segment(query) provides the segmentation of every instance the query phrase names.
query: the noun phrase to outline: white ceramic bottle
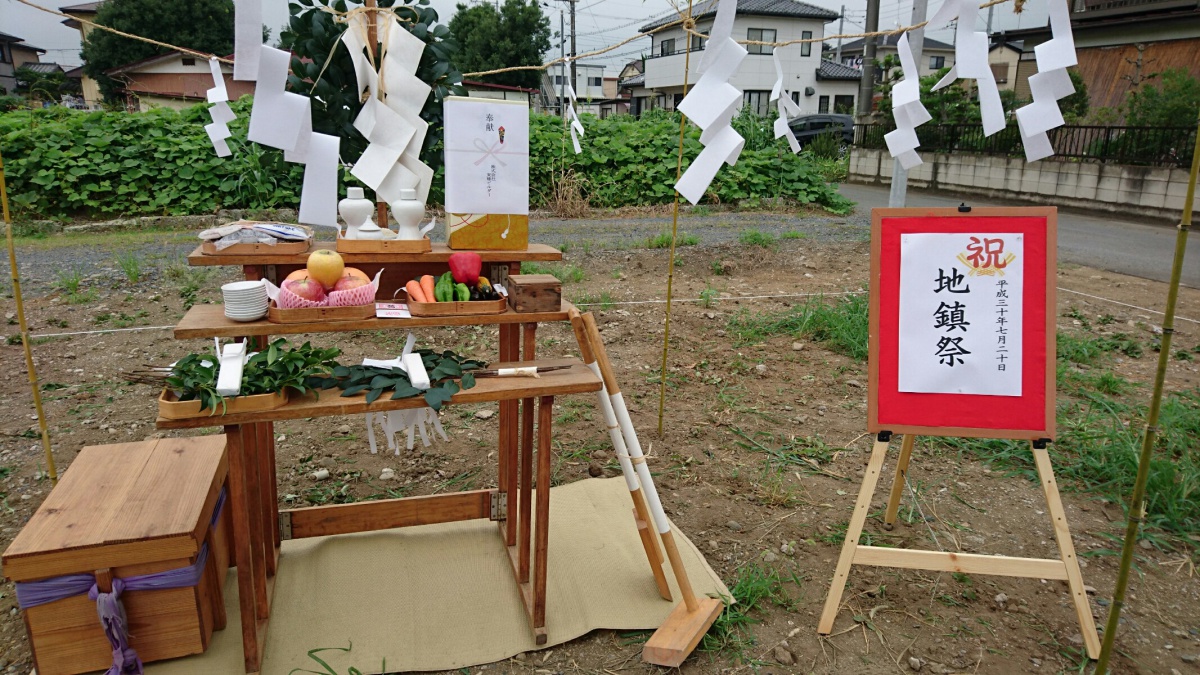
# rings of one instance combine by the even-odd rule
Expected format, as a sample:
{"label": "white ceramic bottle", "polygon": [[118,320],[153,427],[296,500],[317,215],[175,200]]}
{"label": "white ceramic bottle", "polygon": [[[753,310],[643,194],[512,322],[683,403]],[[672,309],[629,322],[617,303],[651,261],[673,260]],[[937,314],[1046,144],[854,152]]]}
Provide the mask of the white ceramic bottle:
{"label": "white ceramic bottle", "polygon": [[364,193],[362,187],[348,187],[347,192],[347,197],[339,202],[338,209],[340,215],[346,224],[346,230],[343,236],[347,239],[358,239],[362,227],[369,223],[374,226],[371,216],[375,209],[374,203],[364,198]]}
{"label": "white ceramic bottle", "polygon": [[398,223],[398,240],[418,240],[422,238],[433,228],[435,223],[431,221],[424,229],[420,228],[420,223],[425,215],[425,205],[417,200],[417,193],[415,189],[400,189],[400,200],[393,201],[390,205],[393,217]]}

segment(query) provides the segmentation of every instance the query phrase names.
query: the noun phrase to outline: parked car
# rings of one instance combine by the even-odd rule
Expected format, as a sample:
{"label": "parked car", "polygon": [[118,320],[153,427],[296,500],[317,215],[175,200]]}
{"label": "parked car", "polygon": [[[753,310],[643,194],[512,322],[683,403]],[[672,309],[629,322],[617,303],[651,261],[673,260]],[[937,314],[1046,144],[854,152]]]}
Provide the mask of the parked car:
{"label": "parked car", "polygon": [[839,131],[844,142],[848,144],[853,143],[854,133],[854,123],[853,116],[840,114],[814,114],[810,115],[801,115],[790,120],[788,124],[802,148],[806,146],[818,136],[830,130]]}

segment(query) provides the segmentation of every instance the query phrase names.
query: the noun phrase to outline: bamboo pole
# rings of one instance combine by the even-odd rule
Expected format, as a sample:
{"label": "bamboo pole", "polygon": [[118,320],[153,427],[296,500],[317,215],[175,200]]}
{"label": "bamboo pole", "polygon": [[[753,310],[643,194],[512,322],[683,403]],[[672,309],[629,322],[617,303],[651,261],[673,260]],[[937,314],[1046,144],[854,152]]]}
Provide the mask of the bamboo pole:
{"label": "bamboo pole", "polygon": [[[665,400],[669,347],[670,321],[672,306],[673,276],[675,260],[677,229],[680,205],[680,194],[676,189],[674,199],[671,238],[669,250],[667,287],[662,358],[660,373],[660,390],[658,416],[658,435],[662,437],[664,429],[664,421]],[[677,173],[676,182],[680,180],[682,173],[682,163],[686,122],[686,117],[680,112],[680,121],[677,160]],[[687,96],[690,61],[690,44],[685,40],[685,66],[683,82],[683,96]],[[689,0],[685,23],[691,21],[693,0]],[[684,34],[686,39],[691,39]]]}
{"label": "bamboo pole", "polygon": [[1116,585],[1096,671],[1097,675],[1106,673],[1111,657],[1127,587],[1138,530],[1145,515],[1145,495],[1149,469],[1156,437],[1167,366],[1170,358],[1175,312],[1189,229],[1191,225],[1198,174],[1200,170],[1200,117],[1197,119],[1197,132],[1189,178],[1180,224],[1178,228],[1174,257],[1163,323],[1161,347],[1152,396],[1134,489],[1130,499],[1129,514]]}
{"label": "bamboo pole", "polygon": [[53,485],[57,484],[57,472],[52,452],[32,351],[24,307],[14,243],[12,222],[9,207],[2,155],[0,157],[0,205],[3,213],[13,292],[30,387],[37,416],[44,454],[46,459],[48,472]]}

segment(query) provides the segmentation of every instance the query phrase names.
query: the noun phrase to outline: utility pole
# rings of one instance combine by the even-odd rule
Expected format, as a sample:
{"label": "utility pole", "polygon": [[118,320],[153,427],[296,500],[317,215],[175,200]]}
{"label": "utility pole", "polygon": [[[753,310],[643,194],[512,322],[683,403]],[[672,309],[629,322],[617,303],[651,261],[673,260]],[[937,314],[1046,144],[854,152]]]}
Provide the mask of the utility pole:
{"label": "utility pole", "polygon": [[567,0],[570,4],[571,45],[570,50],[571,61],[570,62],[570,69],[571,85],[578,92],[577,70],[575,58],[577,54],[576,47],[576,4],[577,0]]}
{"label": "utility pole", "polygon": [[986,31],[989,37],[988,38],[990,42],[992,32],[993,20],[994,9],[994,5],[988,7],[987,21],[986,26]]}
{"label": "utility pole", "polygon": [[843,3],[839,16],[838,40],[837,41],[835,56],[835,62],[841,65],[841,57],[842,45],[843,39],[840,37],[844,32],[843,28],[844,24],[845,6]]}
{"label": "utility pole", "polygon": [[[876,36],[871,36],[864,39],[863,61],[861,70],[862,76],[860,81],[858,107],[859,123],[866,123],[873,109],[874,70],[874,62],[876,54]],[[865,27],[867,33],[872,33],[878,31],[880,0],[867,0]]]}
{"label": "utility pole", "polygon": [[[566,95],[567,72],[564,61],[558,65],[561,73],[559,110],[565,126],[566,124],[565,105]],[[565,59],[565,35],[564,16],[560,8],[560,56]]]}
{"label": "utility pole", "polygon": [[[894,159],[891,185],[889,195],[889,207],[904,207],[906,202],[907,182],[907,171],[900,163],[899,159]],[[922,55],[924,36],[924,28],[918,28],[908,33],[909,41],[918,72],[911,75],[919,79],[922,60]],[[914,0],[910,25],[923,23],[926,19],[928,0]]]}

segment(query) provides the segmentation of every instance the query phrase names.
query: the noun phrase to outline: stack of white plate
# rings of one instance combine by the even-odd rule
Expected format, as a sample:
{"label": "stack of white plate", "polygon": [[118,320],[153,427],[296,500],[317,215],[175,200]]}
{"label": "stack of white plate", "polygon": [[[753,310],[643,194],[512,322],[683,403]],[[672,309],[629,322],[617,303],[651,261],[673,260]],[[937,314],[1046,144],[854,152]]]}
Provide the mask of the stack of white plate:
{"label": "stack of white plate", "polygon": [[267,313],[269,300],[265,284],[261,281],[243,281],[226,284],[222,286],[224,300],[225,316],[231,320],[243,322],[253,321],[264,317]]}

